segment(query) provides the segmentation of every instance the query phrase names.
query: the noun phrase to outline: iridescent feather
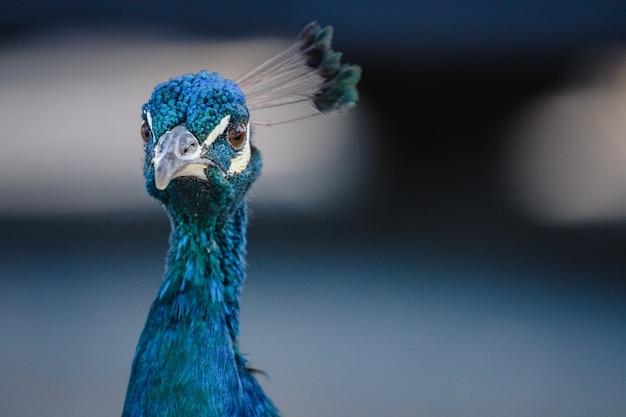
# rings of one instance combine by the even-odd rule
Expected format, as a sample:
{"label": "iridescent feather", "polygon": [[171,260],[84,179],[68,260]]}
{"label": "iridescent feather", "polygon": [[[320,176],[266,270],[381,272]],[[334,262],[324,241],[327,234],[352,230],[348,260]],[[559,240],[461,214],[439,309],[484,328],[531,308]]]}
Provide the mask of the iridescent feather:
{"label": "iridescent feather", "polygon": [[358,100],[358,92],[356,87],[361,75],[361,67],[350,64],[341,64],[342,53],[333,51],[331,44],[334,29],[330,26],[321,28],[317,23],[313,22],[305,27],[300,34],[297,42],[287,49],[281,52],[235,81],[245,94],[248,108],[254,110],[305,102],[310,102],[317,111],[310,114],[338,112],[346,111],[354,107]]}

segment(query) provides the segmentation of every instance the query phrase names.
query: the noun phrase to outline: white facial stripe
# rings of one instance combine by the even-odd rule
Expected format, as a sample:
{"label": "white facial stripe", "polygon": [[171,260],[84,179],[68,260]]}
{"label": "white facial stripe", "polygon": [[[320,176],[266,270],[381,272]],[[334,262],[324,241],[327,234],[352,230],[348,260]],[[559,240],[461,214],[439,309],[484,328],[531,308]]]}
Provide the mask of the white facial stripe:
{"label": "white facial stripe", "polygon": [[246,130],[246,142],[243,148],[240,152],[236,157],[231,159],[231,164],[227,174],[237,174],[242,172],[248,165],[250,161],[251,157],[250,131],[250,124],[248,123]]}
{"label": "white facial stripe", "polygon": [[205,149],[213,143],[226,129],[228,125],[231,116],[226,114],[222,119],[212,131],[208,135],[205,141],[203,142],[202,147]]}
{"label": "white facial stripe", "polygon": [[149,111],[146,112],[146,117],[148,125],[151,131],[152,131],[153,128],[151,115]]}

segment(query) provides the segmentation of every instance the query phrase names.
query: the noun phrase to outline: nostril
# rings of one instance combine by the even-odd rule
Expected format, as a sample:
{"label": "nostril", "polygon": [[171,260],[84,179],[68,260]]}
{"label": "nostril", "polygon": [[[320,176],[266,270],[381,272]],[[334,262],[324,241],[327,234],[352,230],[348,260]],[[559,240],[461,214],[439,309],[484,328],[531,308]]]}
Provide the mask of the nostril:
{"label": "nostril", "polygon": [[190,153],[194,153],[196,150],[198,146],[197,142],[194,141],[187,144],[183,147],[181,151],[181,155],[186,155]]}

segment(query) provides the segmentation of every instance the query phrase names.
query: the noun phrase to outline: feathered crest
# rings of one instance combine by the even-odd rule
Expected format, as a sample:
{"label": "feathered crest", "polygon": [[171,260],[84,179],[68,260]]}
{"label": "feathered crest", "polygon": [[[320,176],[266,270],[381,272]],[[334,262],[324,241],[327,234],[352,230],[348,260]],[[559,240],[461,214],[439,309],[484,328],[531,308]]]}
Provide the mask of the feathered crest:
{"label": "feathered crest", "polygon": [[296,43],[287,49],[271,58],[235,81],[246,95],[246,101],[250,111],[305,102],[311,102],[317,111],[296,119],[309,117],[321,113],[328,113],[348,110],[354,106],[358,100],[356,85],[360,78],[361,69],[358,65],[341,64],[341,53],[332,50],[331,44],[333,31],[331,26],[321,28],[315,21],[305,27],[300,34]]}

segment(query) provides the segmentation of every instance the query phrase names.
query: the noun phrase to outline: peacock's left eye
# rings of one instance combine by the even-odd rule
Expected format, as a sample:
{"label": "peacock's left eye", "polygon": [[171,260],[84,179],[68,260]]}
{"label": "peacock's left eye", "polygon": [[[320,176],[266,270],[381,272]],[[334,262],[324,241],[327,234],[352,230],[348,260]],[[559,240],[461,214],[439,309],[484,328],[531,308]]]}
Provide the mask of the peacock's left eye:
{"label": "peacock's left eye", "polygon": [[244,145],[246,141],[247,135],[247,130],[246,125],[242,123],[239,123],[228,131],[228,140],[235,150],[241,150]]}
{"label": "peacock's left eye", "polygon": [[142,139],[146,144],[149,140],[151,132],[148,124],[144,119],[141,124],[141,135]]}

